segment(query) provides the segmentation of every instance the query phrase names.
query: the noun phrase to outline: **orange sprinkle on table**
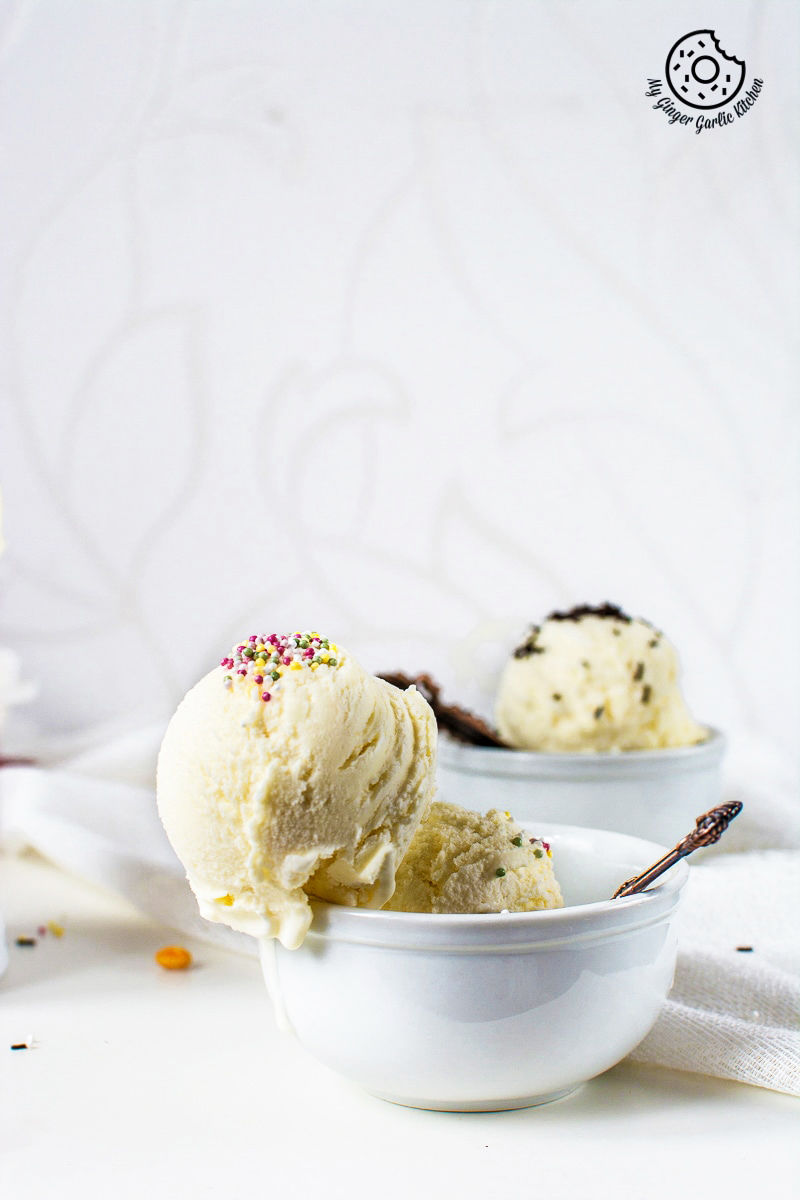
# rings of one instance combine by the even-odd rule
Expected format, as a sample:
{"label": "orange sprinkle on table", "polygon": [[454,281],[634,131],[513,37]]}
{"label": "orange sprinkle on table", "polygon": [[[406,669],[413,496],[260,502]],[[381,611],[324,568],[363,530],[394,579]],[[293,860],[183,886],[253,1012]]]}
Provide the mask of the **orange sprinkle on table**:
{"label": "orange sprinkle on table", "polygon": [[188,968],[192,963],[192,955],[187,949],[181,946],[171,945],[160,948],[155,955],[155,961],[162,967],[169,970],[180,970]]}

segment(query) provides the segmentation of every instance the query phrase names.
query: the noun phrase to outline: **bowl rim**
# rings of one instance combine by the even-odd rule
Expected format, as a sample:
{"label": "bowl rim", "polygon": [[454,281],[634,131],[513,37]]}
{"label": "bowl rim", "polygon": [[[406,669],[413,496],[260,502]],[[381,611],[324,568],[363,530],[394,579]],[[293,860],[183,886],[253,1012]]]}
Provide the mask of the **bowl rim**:
{"label": "bowl rim", "polygon": [[537,778],[599,778],[607,781],[616,777],[650,777],[663,775],[666,770],[673,772],[692,772],[719,765],[727,746],[727,738],[719,729],[705,724],[708,735],[703,741],[685,746],[627,751],[548,752],[489,746],[476,746],[460,743],[441,734],[438,741],[438,759],[441,764],[452,770],[498,777]]}
{"label": "bowl rim", "polygon": [[[667,920],[676,907],[689,876],[689,865],[681,859],[650,890],[628,897],[587,902],[558,909],[475,914],[410,913],[344,906],[320,900],[311,900],[313,920],[305,939],[356,943],[386,948],[454,953],[526,952],[609,940]],[[621,850],[633,851],[635,846],[644,857],[643,868],[665,853],[669,848],[642,838],[584,826],[548,823],[546,835],[555,839],[572,834],[589,835],[600,841],[619,840]]]}

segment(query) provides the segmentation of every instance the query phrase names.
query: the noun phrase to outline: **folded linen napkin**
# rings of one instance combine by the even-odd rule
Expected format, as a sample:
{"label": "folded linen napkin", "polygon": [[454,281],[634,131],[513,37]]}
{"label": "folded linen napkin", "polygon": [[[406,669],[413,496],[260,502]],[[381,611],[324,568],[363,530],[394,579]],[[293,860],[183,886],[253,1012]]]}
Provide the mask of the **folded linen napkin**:
{"label": "folded linen napkin", "polygon": [[679,946],[674,985],[652,1030],[631,1056],[633,1060],[719,1076],[800,1095],[800,929],[796,918],[800,887],[800,853],[796,850],[769,850],[723,854],[693,867],[677,917]]}
{"label": "folded linen napkin", "polygon": [[[744,800],[746,809],[714,852],[692,867],[678,919],[679,951],[674,985],[655,1026],[631,1056],[636,1061],[709,1074],[800,1095],[800,936],[794,916],[800,896],[800,840],[796,805],[784,768],[754,743],[729,764],[724,798]],[[13,766],[0,770],[0,832],[5,850],[31,846],[67,870],[125,895],[142,911],[185,934],[249,954],[257,952],[253,939],[202,920],[184,874],[158,821],[152,782],[163,723],[111,739],[102,730],[94,740],[84,736],[79,752],[44,766]]]}

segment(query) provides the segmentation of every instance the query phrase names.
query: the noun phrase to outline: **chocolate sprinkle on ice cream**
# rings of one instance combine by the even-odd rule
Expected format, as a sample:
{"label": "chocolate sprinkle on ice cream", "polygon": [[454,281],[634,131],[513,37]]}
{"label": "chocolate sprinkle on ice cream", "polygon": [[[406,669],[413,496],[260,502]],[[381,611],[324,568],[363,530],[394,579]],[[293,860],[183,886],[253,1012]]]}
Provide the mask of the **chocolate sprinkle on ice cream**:
{"label": "chocolate sprinkle on ice cream", "polygon": [[545,649],[537,644],[537,640],[540,630],[539,626],[533,625],[526,638],[521,644],[517,646],[513,653],[515,658],[524,658],[536,654],[543,654]]}
{"label": "chocolate sprinkle on ice cream", "polygon": [[607,601],[597,607],[587,604],[578,605],[567,611],[554,611],[547,616],[546,620],[553,621],[578,621],[587,616],[617,620],[629,624],[633,619],[618,606]]}

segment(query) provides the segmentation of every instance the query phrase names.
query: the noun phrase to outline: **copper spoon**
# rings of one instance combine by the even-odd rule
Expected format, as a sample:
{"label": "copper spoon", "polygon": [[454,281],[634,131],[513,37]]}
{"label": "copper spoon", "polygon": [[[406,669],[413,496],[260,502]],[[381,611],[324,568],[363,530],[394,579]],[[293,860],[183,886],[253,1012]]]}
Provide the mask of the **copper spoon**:
{"label": "copper spoon", "polygon": [[653,881],[683,858],[700,848],[716,843],[725,831],[732,820],[741,812],[743,805],[739,800],[722,804],[697,818],[695,829],[687,835],[669,852],[639,875],[628,880],[619,887],[612,898],[620,898],[644,891]]}

